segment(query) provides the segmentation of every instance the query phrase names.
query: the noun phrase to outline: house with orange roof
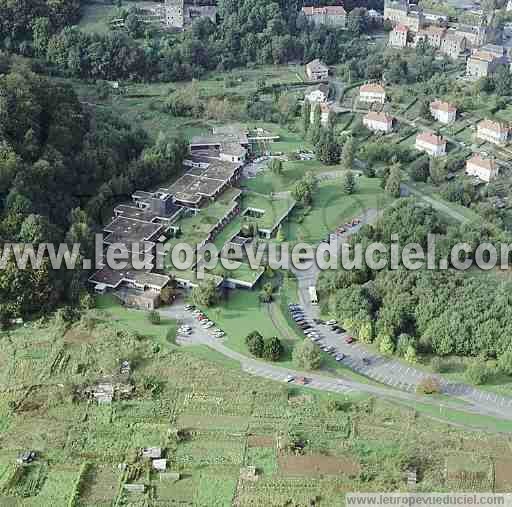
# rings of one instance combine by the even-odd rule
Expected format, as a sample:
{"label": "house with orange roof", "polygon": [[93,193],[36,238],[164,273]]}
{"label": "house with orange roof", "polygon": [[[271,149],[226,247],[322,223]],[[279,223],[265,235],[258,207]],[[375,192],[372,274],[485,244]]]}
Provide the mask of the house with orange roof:
{"label": "house with orange roof", "polygon": [[418,150],[423,151],[433,157],[437,157],[442,156],[446,154],[446,140],[441,136],[429,132],[425,132],[420,134],[416,137],[415,148]]}
{"label": "house with orange roof", "polygon": [[392,116],[382,112],[377,112],[371,111],[363,117],[363,124],[370,130],[377,132],[383,132],[387,133],[391,132],[393,124],[393,118]]}
{"label": "house with orange roof", "polygon": [[456,119],[457,111],[456,107],[449,103],[437,100],[430,103],[430,110],[431,114],[435,119],[441,123],[446,124],[453,123]]}
{"label": "house with orange roof", "polygon": [[405,48],[407,45],[407,39],[409,30],[406,26],[401,24],[397,24],[389,34],[389,45],[393,47],[401,48]]}
{"label": "house with orange roof", "polygon": [[386,97],[385,91],[383,86],[379,84],[375,83],[368,83],[363,85],[359,89],[359,101],[367,103],[379,103],[384,104]]}
{"label": "house with orange roof", "polygon": [[487,183],[495,179],[498,175],[498,168],[495,160],[490,158],[484,158],[479,155],[480,154],[476,154],[466,161],[466,174],[470,176],[474,176],[483,181]]}
{"label": "house with orange roof", "polygon": [[503,123],[498,122],[487,119],[480,122],[477,126],[477,138],[494,144],[501,145],[506,143],[508,138],[509,132],[509,127]]}
{"label": "house with orange roof", "polygon": [[335,6],[314,7],[314,6],[302,8],[302,12],[306,18],[317,26],[322,25],[330,26],[340,28],[346,27],[347,13],[342,5],[333,5]]}

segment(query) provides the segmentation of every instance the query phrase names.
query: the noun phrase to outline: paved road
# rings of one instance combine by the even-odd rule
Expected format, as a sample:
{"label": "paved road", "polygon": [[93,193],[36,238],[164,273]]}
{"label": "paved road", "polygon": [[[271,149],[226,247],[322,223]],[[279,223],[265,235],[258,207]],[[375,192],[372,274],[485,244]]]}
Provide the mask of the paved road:
{"label": "paved road", "polygon": [[[286,383],[286,378],[289,374],[295,377],[303,376],[309,379],[308,388],[345,395],[357,392],[364,392],[382,398],[405,402],[421,402],[432,404],[432,398],[417,395],[413,393],[349,380],[340,377],[328,376],[317,373],[305,372],[280,366],[251,358],[230,349],[220,340],[212,337],[202,328],[189,312],[185,311],[182,303],[176,303],[171,307],[163,308],[159,310],[163,316],[175,319],[192,327],[193,332],[190,336],[178,338],[178,343],[182,345],[205,345],[231,359],[240,363],[242,370],[249,374],[275,381]],[[482,415],[494,416],[498,415],[503,418],[512,419],[512,415],[497,413],[493,410],[489,410],[485,407],[465,406],[447,400],[436,404],[442,413],[442,409],[455,409]]]}

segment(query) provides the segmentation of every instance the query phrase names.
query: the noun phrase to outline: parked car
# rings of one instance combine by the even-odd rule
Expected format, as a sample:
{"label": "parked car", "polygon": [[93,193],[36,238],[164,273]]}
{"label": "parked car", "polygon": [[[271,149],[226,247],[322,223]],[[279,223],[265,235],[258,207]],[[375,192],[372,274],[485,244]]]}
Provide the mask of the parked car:
{"label": "parked car", "polygon": [[339,353],[335,356],[335,360],[339,362],[340,361],[341,361],[346,357],[345,354],[341,353]]}
{"label": "parked car", "polygon": [[301,385],[305,385],[309,383],[311,381],[308,378],[304,377],[297,377],[295,382]]}
{"label": "parked car", "polygon": [[348,344],[352,344],[355,341],[353,337],[352,336],[348,336],[345,338],[345,342]]}
{"label": "parked car", "polygon": [[34,461],[36,457],[36,452],[34,451],[28,451],[21,454],[20,454],[16,460],[17,464],[28,464]]}
{"label": "parked car", "polygon": [[296,379],[291,375],[287,375],[285,379],[285,381],[289,383],[294,381]]}
{"label": "parked car", "polygon": [[331,326],[333,326],[337,324],[338,323],[335,319],[331,319],[331,320],[326,321],[326,325]]}
{"label": "parked car", "polygon": [[366,365],[370,365],[371,363],[370,359],[367,357],[363,357],[362,360],[363,364]]}
{"label": "parked car", "polygon": [[188,304],[187,303],[184,307],[185,310],[190,311],[194,310],[195,308],[195,306]]}

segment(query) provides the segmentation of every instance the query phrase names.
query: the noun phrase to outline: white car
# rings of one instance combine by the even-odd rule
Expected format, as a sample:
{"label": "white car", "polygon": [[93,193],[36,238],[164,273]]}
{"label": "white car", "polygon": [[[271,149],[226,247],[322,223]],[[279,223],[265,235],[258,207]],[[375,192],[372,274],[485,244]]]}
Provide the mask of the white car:
{"label": "white car", "polygon": [[204,326],[205,329],[208,329],[214,326],[214,323],[210,321],[208,321]]}
{"label": "white car", "polygon": [[288,383],[293,382],[295,380],[293,376],[291,375],[287,375],[286,379],[284,380]]}
{"label": "white car", "polygon": [[338,322],[334,319],[333,319],[326,321],[326,323],[325,324],[329,326],[336,325]]}

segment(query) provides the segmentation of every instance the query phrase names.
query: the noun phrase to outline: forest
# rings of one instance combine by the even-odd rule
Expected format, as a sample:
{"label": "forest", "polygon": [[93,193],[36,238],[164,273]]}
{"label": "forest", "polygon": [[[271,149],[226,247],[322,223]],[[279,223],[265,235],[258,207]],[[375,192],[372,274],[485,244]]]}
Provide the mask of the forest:
{"label": "forest", "polygon": [[[361,270],[324,271],[321,275],[318,286],[326,307],[364,342],[376,344],[382,352],[403,354],[409,346],[422,353],[433,353],[440,356],[450,355],[498,357],[512,349],[512,316],[511,295],[512,284],[505,276],[502,281],[497,276],[472,276],[473,274],[452,269],[431,271],[425,268],[413,271],[404,268],[373,271],[366,266]],[[436,259],[445,258],[455,243],[467,242],[474,251],[479,243],[504,241],[511,243],[510,238],[493,226],[451,225],[445,223],[436,211],[422,205],[413,198],[400,199],[397,204],[384,212],[382,218],[372,226],[365,226],[351,240],[353,244],[360,243],[364,246],[375,241],[390,244],[391,234],[397,234],[400,246],[414,241],[426,249],[428,233],[439,235],[436,245]]]}

